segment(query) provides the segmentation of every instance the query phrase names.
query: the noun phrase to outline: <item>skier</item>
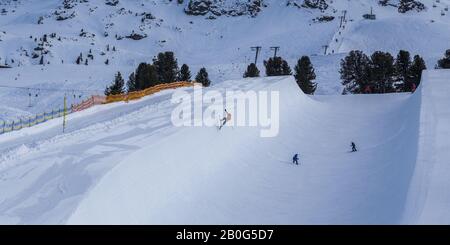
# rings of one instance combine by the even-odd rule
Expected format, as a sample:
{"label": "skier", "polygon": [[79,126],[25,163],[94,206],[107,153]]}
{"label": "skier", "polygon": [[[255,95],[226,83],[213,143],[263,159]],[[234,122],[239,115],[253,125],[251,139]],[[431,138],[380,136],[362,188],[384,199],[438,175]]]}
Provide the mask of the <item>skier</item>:
{"label": "skier", "polygon": [[226,114],[223,119],[220,120],[222,124],[220,125],[219,130],[224,126],[225,126],[226,122],[231,120],[231,115],[225,108],[225,112]]}
{"label": "skier", "polygon": [[295,154],[293,158],[293,164],[299,165],[298,161],[299,159],[298,154]]}
{"label": "skier", "polygon": [[356,145],[354,142],[351,142],[352,152],[357,152]]}

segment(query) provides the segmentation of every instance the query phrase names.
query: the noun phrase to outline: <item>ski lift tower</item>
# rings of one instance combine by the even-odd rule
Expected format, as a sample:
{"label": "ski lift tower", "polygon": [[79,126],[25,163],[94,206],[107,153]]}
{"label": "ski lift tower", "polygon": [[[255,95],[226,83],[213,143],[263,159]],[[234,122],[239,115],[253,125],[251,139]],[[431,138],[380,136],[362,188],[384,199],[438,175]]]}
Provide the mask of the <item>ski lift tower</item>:
{"label": "ski lift tower", "polygon": [[371,6],[370,14],[364,14],[363,17],[365,19],[372,20],[376,20],[376,16],[373,12],[373,8]]}
{"label": "ski lift tower", "polygon": [[261,46],[254,46],[256,47],[251,47],[252,52],[253,51],[256,51],[255,58],[255,63],[254,63],[256,66],[258,58],[260,52],[262,48]]}

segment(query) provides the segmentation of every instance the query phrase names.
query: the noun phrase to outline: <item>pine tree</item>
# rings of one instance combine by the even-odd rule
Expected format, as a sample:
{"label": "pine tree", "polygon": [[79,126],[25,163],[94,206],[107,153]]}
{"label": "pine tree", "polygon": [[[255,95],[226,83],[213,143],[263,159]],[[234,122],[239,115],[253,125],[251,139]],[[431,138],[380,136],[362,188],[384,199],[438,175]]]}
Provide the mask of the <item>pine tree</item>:
{"label": "pine tree", "polygon": [[419,55],[415,55],[411,66],[410,65],[410,69],[409,73],[411,77],[410,82],[411,84],[408,84],[407,90],[404,90],[407,92],[411,91],[412,87],[412,83],[413,84],[417,87],[419,86],[421,79],[423,70],[427,69],[425,62]]}
{"label": "pine tree", "polygon": [[209,76],[206,70],[206,68],[201,68],[196,76],[196,82],[200,83],[205,87],[209,87],[211,82],[209,78]]}
{"label": "pine tree", "polygon": [[147,88],[152,87],[156,85],[161,84],[161,82],[158,77],[157,68],[153,65],[148,63],[146,71],[147,78],[144,84],[144,89]]}
{"label": "pine tree", "polygon": [[156,85],[160,83],[158,79],[158,75],[155,66],[150,64],[142,63],[138,66],[138,67],[135,73],[136,89],[138,90],[142,90]]}
{"label": "pine tree", "polygon": [[181,67],[178,79],[179,81],[183,81],[190,82],[191,80],[191,75],[188,65],[184,64]]}
{"label": "pine tree", "polygon": [[178,64],[173,52],[166,52],[162,53],[159,53],[157,57],[153,61],[153,65],[154,65],[156,69],[158,74],[158,78],[161,83],[169,83],[173,82],[177,80],[178,68]]}
{"label": "pine tree", "polygon": [[411,57],[409,52],[408,51],[400,50],[395,61],[395,78],[396,82],[400,83],[399,88],[398,86],[397,91],[406,91],[409,86],[410,74],[409,75],[411,64]]}
{"label": "pine tree", "polygon": [[312,80],[315,80],[316,76],[313,66],[311,63],[310,58],[307,56],[302,56],[298,61],[296,66],[295,67],[295,76],[297,83],[301,89],[302,89],[305,94],[314,94],[315,91],[317,87],[317,84],[312,82]]}
{"label": "pine tree", "polygon": [[450,49],[445,51],[445,57],[438,61],[438,63],[437,68],[442,69],[450,69]]}
{"label": "pine tree", "polygon": [[130,92],[138,91],[139,90],[137,85],[136,83],[136,79],[135,74],[136,73],[132,72],[129,77],[128,81],[127,82],[127,89],[128,87],[127,91]]}
{"label": "pine tree", "polygon": [[260,76],[260,72],[257,67],[254,63],[251,63],[247,68],[247,69],[243,76],[245,78],[259,77]]}
{"label": "pine tree", "polygon": [[369,86],[368,80],[369,74],[369,70],[370,58],[361,51],[355,50],[350,52],[348,56],[341,60],[341,67],[340,71],[342,83],[345,87],[343,94],[350,93],[363,93],[365,89]]}
{"label": "pine tree", "polygon": [[282,63],[282,75],[292,75],[292,72],[290,66],[289,66],[287,61],[283,60]]}
{"label": "pine tree", "polygon": [[148,71],[147,68],[148,64],[144,63],[140,63],[137,68],[135,72],[135,84],[136,84],[135,88],[138,90],[140,90],[145,89],[144,85],[147,78]]}
{"label": "pine tree", "polygon": [[44,58],[42,54],[41,57],[39,64],[41,65],[44,65]]}
{"label": "pine tree", "polygon": [[372,54],[371,58],[370,67],[370,81],[374,83],[375,87],[375,92],[380,93],[388,93],[393,91],[393,87],[394,79],[393,80],[394,72],[394,59],[391,54],[386,52],[377,51]]}
{"label": "pine tree", "polygon": [[291,75],[291,70],[288,64],[283,58],[279,57],[273,57],[266,61],[264,61],[264,65],[266,68],[266,75],[269,76],[276,76]]}
{"label": "pine tree", "polygon": [[123,94],[124,92],[124,81],[120,72],[118,72],[115,77],[114,81],[110,86],[106,88],[105,93],[106,96],[113,95]]}

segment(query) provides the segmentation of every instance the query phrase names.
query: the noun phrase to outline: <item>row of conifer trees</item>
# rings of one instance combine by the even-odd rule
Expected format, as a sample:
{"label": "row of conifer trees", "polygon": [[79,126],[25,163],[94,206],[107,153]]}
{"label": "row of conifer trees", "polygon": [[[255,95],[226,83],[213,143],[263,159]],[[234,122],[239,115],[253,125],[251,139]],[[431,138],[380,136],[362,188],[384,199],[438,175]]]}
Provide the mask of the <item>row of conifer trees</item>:
{"label": "row of conifer trees", "polygon": [[[350,52],[341,62],[340,74],[344,89],[343,94],[350,93],[376,93],[409,92],[414,91],[420,82],[422,72],[426,67],[423,58],[416,54],[412,59],[409,51],[401,50],[395,59],[389,52],[376,51],[369,57],[361,51],[354,50]],[[140,63],[136,70],[129,75],[126,83],[119,71],[116,75],[114,81],[105,91],[105,95],[111,95],[142,90],[159,84],[170,83],[176,81],[191,81],[191,73],[188,65],[184,64],[180,68],[173,52],[161,52],[154,58],[152,63]],[[307,94],[314,94],[317,88],[317,83],[313,82],[316,78],[315,70],[309,56],[302,56],[297,62],[293,73],[287,61],[280,57],[273,57],[264,61],[267,76],[277,76],[294,75],[298,86]],[[211,84],[206,68],[201,68],[195,77],[195,81],[206,87]],[[247,68],[243,76],[245,78],[260,76],[260,72],[255,64],[251,63]],[[448,50],[445,57],[438,62],[437,68],[450,68],[450,50]]]}
{"label": "row of conifer trees", "polygon": [[[191,74],[188,64],[183,64],[179,69],[177,60],[173,52],[168,51],[160,53],[154,58],[152,63],[140,63],[134,72],[129,75],[127,82],[126,83],[120,72],[116,74],[113,83],[105,89],[105,95],[114,95],[143,90],[159,84],[163,84],[178,81],[191,81]],[[206,87],[210,85],[211,82],[208,74],[205,68],[201,68],[195,77],[195,81]]]}
{"label": "row of conifer trees", "polygon": [[[303,56],[298,60],[294,70],[294,76],[298,85],[306,94],[313,94],[316,90],[317,84],[312,81],[315,80],[316,76],[314,68],[308,56]],[[280,57],[273,57],[263,62],[265,67],[267,76],[281,76],[292,75],[292,71],[287,61]],[[255,64],[251,63],[247,68],[244,74],[244,78],[253,77],[260,77],[260,72]]]}
{"label": "row of conifer trees", "polygon": [[343,94],[350,93],[354,94],[361,93],[381,93],[404,92],[413,92],[420,83],[422,71],[427,68],[422,57],[415,55],[412,59],[409,52],[404,50],[399,51],[395,59],[389,52],[376,51],[370,57],[361,51],[355,50],[349,53],[341,62],[341,67],[340,71],[342,83],[345,86]]}

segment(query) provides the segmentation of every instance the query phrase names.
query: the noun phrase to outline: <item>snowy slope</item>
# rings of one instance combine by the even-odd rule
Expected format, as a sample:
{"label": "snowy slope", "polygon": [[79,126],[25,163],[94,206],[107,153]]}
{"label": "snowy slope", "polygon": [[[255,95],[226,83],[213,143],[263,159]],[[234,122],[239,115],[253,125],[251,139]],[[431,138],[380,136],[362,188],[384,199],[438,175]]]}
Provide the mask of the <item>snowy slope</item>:
{"label": "snowy slope", "polygon": [[[446,97],[440,94],[445,94],[449,72],[431,71],[424,76],[423,86],[414,94],[335,96],[306,96],[299,91],[291,77],[252,79],[225,82],[211,87],[224,92],[226,88],[280,91],[280,134],[275,138],[260,138],[258,127],[229,127],[219,132],[214,128],[174,128],[170,122],[170,114],[173,107],[168,100],[171,93],[167,92],[130,104],[116,104],[97,107],[78,114],[70,115],[68,133],[61,134],[60,121],[0,136],[0,190],[0,223],[31,224],[35,223],[168,224],[349,224],[449,223],[447,187],[448,183],[447,152]],[[300,153],[301,166],[290,165],[290,157],[296,152]],[[360,152],[349,153],[349,141],[357,142]]]}
{"label": "snowy slope", "polygon": [[175,131],[170,122],[170,113],[172,107],[170,103],[170,93],[161,91],[161,94],[127,104],[119,103],[95,107],[82,112],[69,115],[66,134],[62,134],[62,121],[58,119],[30,128],[8,134],[1,135],[0,140],[0,209],[0,223],[20,223],[31,224],[64,223],[79,201],[84,198],[87,191],[95,185],[102,176],[124,158],[128,154],[141,148],[142,140],[153,139],[155,143]]}
{"label": "snowy slope", "polygon": [[[316,99],[307,97],[298,90],[292,77],[278,81],[274,79],[257,81],[275,83],[266,89],[280,90],[281,122],[280,135],[273,139],[261,139],[257,129],[247,128],[229,128],[219,133],[213,128],[189,128],[171,136],[160,143],[143,148],[128,156],[103,178],[82,202],[70,219],[68,223],[184,224],[276,224],[385,223],[397,223],[401,221],[401,216],[415,162],[415,155],[410,153],[417,151],[418,124],[420,96],[398,95],[372,96],[327,96]],[[301,156],[301,167],[290,165],[290,158],[297,151]],[[348,153],[351,140],[357,141],[361,148],[359,153],[353,154]],[[167,154],[168,150],[177,154]]]}
{"label": "snowy slope", "polygon": [[417,161],[408,196],[408,200],[404,217],[404,223],[435,224],[450,224],[450,192],[448,191],[450,171],[448,160],[450,156],[448,149],[450,148],[449,133],[450,110],[448,106],[448,96],[450,76],[450,71],[440,70],[438,71],[429,71],[424,74],[422,94],[422,103],[420,117],[419,151],[417,155]]}
{"label": "snowy slope", "polygon": [[[376,0],[333,1],[330,9],[323,11],[287,6],[285,1],[267,0],[264,8],[253,18],[247,15],[235,17],[188,16],[184,12],[184,6],[165,0],[121,0],[117,6],[108,6],[102,1],[90,1],[75,5],[67,13],[75,12],[75,18],[57,22],[54,10],[61,11],[62,0],[3,0],[0,4],[8,13],[0,15],[0,65],[7,59],[12,69],[0,69],[0,85],[33,87],[41,90],[0,89],[0,119],[14,119],[62,106],[64,94],[71,104],[101,92],[118,70],[126,76],[142,61],[149,62],[158,51],[174,50],[180,63],[188,63],[194,72],[205,65],[213,78],[213,89],[224,93],[227,89],[280,91],[280,134],[275,138],[260,138],[258,127],[226,128],[220,132],[213,128],[175,128],[169,119],[175,105],[170,103],[171,90],[138,101],[98,106],[69,116],[67,131],[63,135],[61,119],[0,136],[0,224],[25,224],[118,224],[418,224],[450,223],[448,181],[450,174],[448,166],[448,97],[450,73],[443,71],[426,71],[422,84],[415,94],[364,95],[340,96],[339,62],[352,48],[367,51],[406,49],[424,56],[430,69],[447,48],[449,21],[445,8],[450,1],[426,1],[427,11],[399,14],[396,8],[379,6]],[[249,46],[264,46],[258,65],[263,72],[262,60],[272,56],[269,46],[281,46],[280,54],[293,66],[299,55],[311,55],[318,77],[318,96],[309,97],[300,92],[292,77],[240,79],[246,65],[254,59]],[[37,44],[33,39],[56,31],[58,35],[50,40],[45,58],[50,64],[38,65],[39,60],[30,57]],[[324,15],[340,16],[347,9],[345,28],[338,29],[339,19],[326,23],[313,23],[312,19]],[[86,56],[91,48],[95,57],[88,66],[73,64],[81,51]],[[132,30],[148,36],[140,41],[114,37],[129,35]],[[377,15],[376,21],[362,20],[371,7]],[[294,153],[300,153],[300,167],[289,164]],[[350,141],[355,141],[360,149],[359,153],[349,154]],[[143,12],[151,14],[155,17],[141,22]],[[325,43],[329,45],[328,55],[322,55]],[[116,47],[116,51],[106,51],[107,44]],[[43,16],[43,24],[36,23]],[[65,91],[47,91],[56,88]]]}

